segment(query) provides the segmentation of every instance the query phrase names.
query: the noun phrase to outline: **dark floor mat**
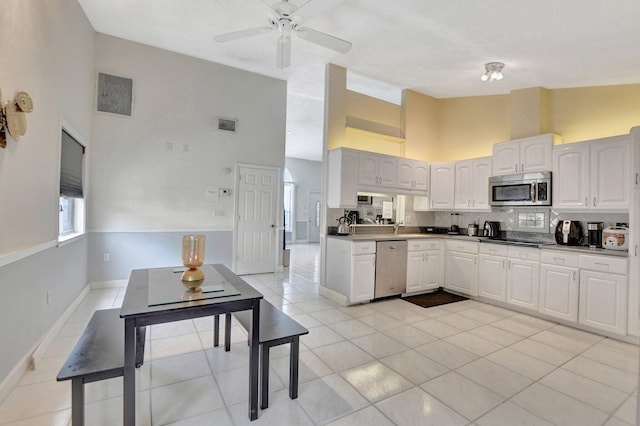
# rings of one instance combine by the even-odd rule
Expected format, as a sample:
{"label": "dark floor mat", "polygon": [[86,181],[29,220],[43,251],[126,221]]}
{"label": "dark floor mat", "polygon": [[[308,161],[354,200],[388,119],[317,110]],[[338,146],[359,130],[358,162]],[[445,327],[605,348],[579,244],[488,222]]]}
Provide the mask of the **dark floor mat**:
{"label": "dark floor mat", "polygon": [[407,301],[425,308],[430,307],[452,303],[468,299],[465,297],[450,293],[440,289],[434,292],[412,296],[404,297],[403,300]]}

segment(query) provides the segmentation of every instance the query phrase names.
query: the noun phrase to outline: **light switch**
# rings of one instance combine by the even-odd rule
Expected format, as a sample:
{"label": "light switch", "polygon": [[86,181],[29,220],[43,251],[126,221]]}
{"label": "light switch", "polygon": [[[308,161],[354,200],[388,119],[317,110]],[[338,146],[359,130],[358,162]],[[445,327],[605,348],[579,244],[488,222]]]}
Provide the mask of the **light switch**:
{"label": "light switch", "polygon": [[219,187],[217,186],[210,186],[206,187],[206,200],[212,202],[217,202],[219,199]]}

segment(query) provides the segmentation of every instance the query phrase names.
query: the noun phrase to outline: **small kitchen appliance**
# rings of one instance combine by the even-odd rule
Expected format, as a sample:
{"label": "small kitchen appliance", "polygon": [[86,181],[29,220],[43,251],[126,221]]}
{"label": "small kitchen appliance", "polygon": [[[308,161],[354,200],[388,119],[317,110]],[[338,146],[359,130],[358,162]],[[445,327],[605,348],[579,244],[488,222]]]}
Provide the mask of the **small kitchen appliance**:
{"label": "small kitchen appliance", "polygon": [[337,233],[339,235],[350,235],[350,228],[351,222],[349,218],[350,217],[344,216],[336,220],[339,222]]}
{"label": "small kitchen appliance", "polygon": [[602,248],[602,242],[603,222],[588,222],[587,226],[588,234],[588,243],[590,248]]}
{"label": "small kitchen appliance", "polygon": [[490,238],[491,239],[499,239],[500,235],[500,222],[494,221],[485,221],[483,229],[483,235]]}
{"label": "small kitchen appliance", "polygon": [[603,248],[607,249],[618,250],[628,250],[628,227],[620,223],[615,226],[605,228],[602,233],[602,244]]}
{"label": "small kitchen appliance", "polygon": [[574,245],[572,246],[580,245],[583,239],[583,231],[582,226],[579,221],[568,220],[558,221],[555,232],[555,239],[558,244],[565,245]]}
{"label": "small kitchen appliance", "polygon": [[551,195],[551,189],[552,185],[551,176],[552,172],[539,172],[533,173],[517,174],[489,177],[489,193],[491,206],[550,206],[552,202]]}
{"label": "small kitchen appliance", "polygon": [[475,223],[468,225],[467,235],[470,236],[477,236],[478,234],[479,229],[479,225]]}

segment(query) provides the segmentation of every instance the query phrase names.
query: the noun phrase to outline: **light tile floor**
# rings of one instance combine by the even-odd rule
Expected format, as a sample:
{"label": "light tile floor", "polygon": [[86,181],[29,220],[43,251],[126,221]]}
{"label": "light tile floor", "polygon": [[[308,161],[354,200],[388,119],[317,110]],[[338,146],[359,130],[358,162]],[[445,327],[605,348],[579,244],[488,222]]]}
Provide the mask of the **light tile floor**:
{"label": "light tile floor", "polygon": [[[638,347],[475,301],[467,301],[425,309],[397,299],[344,308],[318,294],[320,261],[318,245],[291,245],[291,266],[283,273],[243,277],[271,302],[311,330],[301,341],[299,399],[288,399],[288,347],[277,347],[272,352],[269,407],[251,424],[290,425],[490,425],[598,425],[619,426],[636,424]],[[138,372],[137,412],[139,425],[229,425],[248,424],[247,407],[248,350],[244,331],[234,324],[232,351],[226,354],[222,348],[212,348],[212,318],[153,326],[148,333],[144,365]],[[121,306],[124,288],[91,290],[61,331],[37,370],[28,372],[0,406],[0,424],[26,425],[67,425],[70,421],[70,382],[56,383],[55,376],[94,310]],[[87,385],[86,424],[91,425],[121,425],[122,407],[122,378]]]}

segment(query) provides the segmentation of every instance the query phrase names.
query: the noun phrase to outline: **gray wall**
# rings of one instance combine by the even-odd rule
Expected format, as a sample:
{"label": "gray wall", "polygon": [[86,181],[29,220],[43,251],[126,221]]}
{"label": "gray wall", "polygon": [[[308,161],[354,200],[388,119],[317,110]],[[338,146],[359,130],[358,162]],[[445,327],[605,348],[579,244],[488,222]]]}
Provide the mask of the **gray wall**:
{"label": "gray wall", "polygon": [[[0,43],[2,47],[0,75],[3,102],[24,89],[33,97],[35,111],[27,116],[28,130],[19,142],[10,140],[6,149],[0,149],[0,337],[0,381],[2,383],[89,282],[127,279],[131,268],[180,264],[180,236],[185,233],[207,234],[206,261],[231,265],[235,182],[233,168],[239,162],[284,168],[286,82],[95,33],[76,0],[3,0],[0,10]],[[87,220],[88,235],[57,248],[61,118],[73,128],[88,145],[85,161]],[[133,114],[129,117],[95,112],[95,82],[97,71],[134,79]],[[216,116],[237,118],[240,124],[235,135],[216,130]],[[232,189],[231,196],[208,202],[204,195],[210,186]],[[111,262],[103,262],[104,252],[111,253]],[[47,290],[54,296],[47,305]]]}
{"label": "gray wall", "polygon": [[[289,170],[296,185],[295,216],[296,221],[308,222],[309,214],[308,195],[310,191],[320,192],[322,179],[322,162],[287,157],[285,161],[285,165]],[[306,231],[303,235],[298,229],[293,240],[306,239]]]}
{"label": "gray wall", "polygon": [[[186,232],[110,232],[100,233],[94,232],[89,234],[89,251],[88,255],[89,271],[89,282],[95,282],[127,279],[133,269],[168,266],[178,266],[182,264],[181,253],[181,243],[182,237]],[[205,263],[221,263],[231,269],[233,237],[233,231],[204,231],[197,233],[206,235],[205,244]],[[104,253],[109,253],[110,257],[109,263],[104,261]]]}

